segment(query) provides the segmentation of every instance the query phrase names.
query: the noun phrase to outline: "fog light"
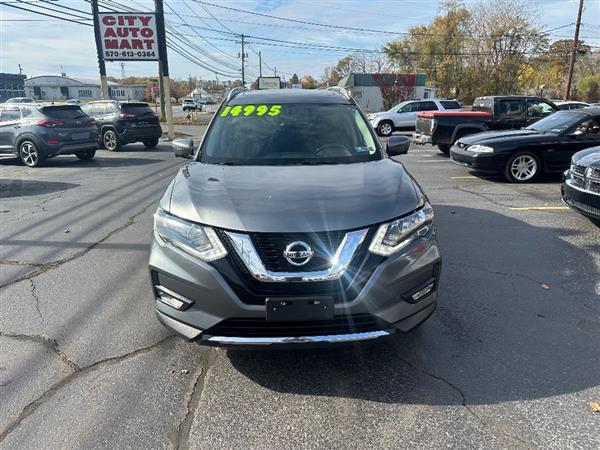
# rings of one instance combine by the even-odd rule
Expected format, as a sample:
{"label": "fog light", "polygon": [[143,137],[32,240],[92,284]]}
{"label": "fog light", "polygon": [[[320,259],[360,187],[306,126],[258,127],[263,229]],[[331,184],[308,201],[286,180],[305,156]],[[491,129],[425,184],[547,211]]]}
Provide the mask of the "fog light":
{"label": "fog light", "polygon": [[164,286],[157,285],[155,287],[158,292],[157,300],[171,307],[181,311],[186,309],[193,304],[193,301],[188,299],[173,292],[163,287]]}
{"label": "fog light", "polygon": [[411,295],[411,297],[414,302],[418,302],[421,299],[433,291],[435,284],[435,282],[431,282],[431,283]]}

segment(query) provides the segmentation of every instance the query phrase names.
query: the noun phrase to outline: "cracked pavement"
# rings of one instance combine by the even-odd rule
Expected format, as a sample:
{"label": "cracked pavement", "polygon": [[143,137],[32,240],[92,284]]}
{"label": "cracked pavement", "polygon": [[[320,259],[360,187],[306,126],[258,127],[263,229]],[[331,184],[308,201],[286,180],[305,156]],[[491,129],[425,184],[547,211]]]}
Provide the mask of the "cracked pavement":
{"label": "cracked pavement", "polygon": [[600,415],[589,412],[587,401],[600,401],[600,230],[571,211],[512,211],[511,207],[560,205],[558,179],[519,187],[489,178],[451,179],[470,174],[430,147],[414,147],[401,159],[424,188],[434,206],[444,259],[438,309],[429,321],[413,333],[362,345],[299,351],[243,351],[202,347],[173,336],[155,320],[147,270],[152,215],[158,199],[183,161],[174,158],[164,143],[154,152],[132,144],[117,154],[99,150],[96,161],[84,162],[68,157],[52,159],[45,168],[31,170],[0,159],[0,448],[285,448],[294,447],[391,448],[471,447],[502,448],[600,448]]}

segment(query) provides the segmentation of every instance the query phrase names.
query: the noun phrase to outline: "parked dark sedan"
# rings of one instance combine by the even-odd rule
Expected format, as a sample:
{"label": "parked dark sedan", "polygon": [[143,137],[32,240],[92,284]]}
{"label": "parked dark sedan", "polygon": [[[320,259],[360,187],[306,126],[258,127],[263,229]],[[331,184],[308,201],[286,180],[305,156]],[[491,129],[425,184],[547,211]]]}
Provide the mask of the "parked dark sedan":
{"label": "parked dark sedan", "polygon": [[158,118],[147,103],[137,102],[96,101],[88,103],[81,108],[96,120],[100,129],[100,144],[109,151],[118,151],[125,143],[141,142],[148,148],[156,147],[162,134],[162,130]]}
{"label": "parked dark sedan", "polygon": [[486,132],[461,138],[451,149],[451,160],[479,172],[503,174],[509,181],[523,183],[533,181],[544,172],[561,172],[567,169],[573,154],[583,149],[600,144],[600,108],[588,108],[579,110],[559,111],[521,130]]}
{"label": "parked dark sedan", "polygon": [[93,158],[98,147],[97,136],[98,132],[95,120],[84,113],[78,105],[52,105],[48,106],[40,105],[5,104],[0,106],[0,154],[7,154],[17,156],[27,166],[36,167],[42,164],[46,159],[61,155],[76,155],[79,159],[88,160]]}
{"label": "parked dark sedan", "polygon": [[572,158],[570,168],[564,174],[564,181],[561,187],[562,197],[563,202],[577,212],[588,217],[595,223],[600,226],[600,146],[596,146],[576,153]]}

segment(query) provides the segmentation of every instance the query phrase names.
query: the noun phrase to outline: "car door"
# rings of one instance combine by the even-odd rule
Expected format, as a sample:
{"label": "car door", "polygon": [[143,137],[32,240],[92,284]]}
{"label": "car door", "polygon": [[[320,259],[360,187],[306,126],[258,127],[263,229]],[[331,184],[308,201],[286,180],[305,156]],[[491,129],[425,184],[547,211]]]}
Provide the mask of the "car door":
{"label": "car door", "polygon": [[12,153],[15,151],[14,146],[16,136],[19,130],[21,119],[21,113],[19,109],[10,109],[0,109],[0,153]]}
{"label": "car door", "polygon": [[494,112],[494,116],[493,129],[517,129],[522,127],[525,125],[524,102],[522,98],[512,98],[508,99],[500,99],[496,101]]}
{"label": "car door", "polygon": [[418,106],[417,102],[411,102],[404,105],[398,110],[394,117],[394,123],[395,127],[399,128],[415,126],[416,118],[416,114]]}
{"label": "car door", "polygon": [[553,153],[550,158],[547,158],[547,171],[563,171],[568,168],[573,154],[581,150],[596,146],[600,146],[600,116],[595,117],[588,117],[580,121],[578,125],[562,136],[560,144]]}

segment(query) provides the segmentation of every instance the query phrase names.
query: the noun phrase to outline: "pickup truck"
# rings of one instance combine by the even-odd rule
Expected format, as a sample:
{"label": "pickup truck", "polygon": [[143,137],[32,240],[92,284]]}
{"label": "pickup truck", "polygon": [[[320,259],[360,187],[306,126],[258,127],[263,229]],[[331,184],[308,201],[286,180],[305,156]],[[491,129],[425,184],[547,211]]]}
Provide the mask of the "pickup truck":
{"label": "pickup truck", "polygon": [[416,126],[416,132],[414,138],[415,144],[428,144],[437,145],[441,152],[448,153],[452,145],[460,138],[468,135],[491,130],[518,129],[527,126],[559,109],[555,104],[543,98],[526,96],[488,96],[476,98],[471,111],[430,111],[417,113]]}

